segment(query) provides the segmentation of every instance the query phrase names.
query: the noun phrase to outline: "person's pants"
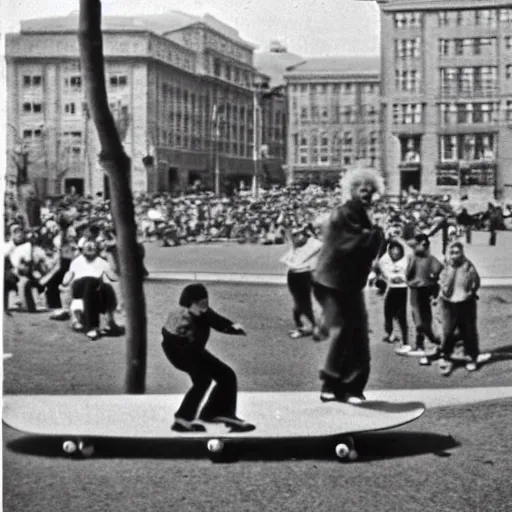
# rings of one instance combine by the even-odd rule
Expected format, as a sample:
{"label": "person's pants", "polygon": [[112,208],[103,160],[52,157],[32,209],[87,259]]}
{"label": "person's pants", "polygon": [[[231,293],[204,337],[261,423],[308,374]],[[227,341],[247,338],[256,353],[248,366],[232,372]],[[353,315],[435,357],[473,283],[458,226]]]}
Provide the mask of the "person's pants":
{"label": "person's pants", "polygon": [[442,305],[443,333],[443,341],[441,351],[442,356],[449,358],[452,355],[457,338],[454,332],[458,329],[463,341],[465,353],[475,362],[479,353],[479,344],[477,326],[477,300],[473,298],[463,302],[453,303],[443,300]]}
{"label": "person's pants", "polygon": [[292,296],[294,304],[293,309],[293,317],[295,324],[298,328],[302,328],[303,324],[301,319],[304,315],[314,327],[315,321],[312,302],[312,274],[310,271],[304,272],[298,272],[288,271],[287,280],[288,288]]}
{"label": "person's pants", "polygon": [[84,304],[83,323],[85,332],[99,327],[100,321],[100,314],[115,310],[117,303],[115,293],[111,285],[105,283],[100,279],[92,277],[84,277],[76,280],[72,284],[72,299],[82,299]]}
{"label": "person's pants", "polygon": [[200,418],[207,420],[219,416],[232,417],[236,416],[237,396],[237,380],[235,372],[226,364],[205,349],[196,349],[188,346],[177,347],[174,342],[168,339],[165,330],[162,330],[163,339],[162,347],[167,358],[176,368],[189,374],[193,385],[186,394],[175,416],[190,421],[197,417],[198,409],[212,382],[215,381],[215,385],[201,411]]}
{"label": "person's pants", "polygon": [[313,288],[315,296],[323,310],[323,324],[328,332],[328,340],[330,344],[324,366],[320,373],[320,377],[324,382],[324,387],[338,394],[347,392],[356,395],[361,395],[367,383],[370,372],[370,356],[367,315],[363,291],[345,292],[314,283]]}
{"label": "person's pants", "polygon": [[495,246],[497,241],[497,235],[496,230],[491,228],[490,233],[489,245],[491,246]]}
{"label": "person's pants", "polygon": [[388,336],[392,334],[393,330],[393,320],[396,319],[398,321],[402,335],[402,343],[407,346],[408,342],[407,308],[407,290],[406,286],[401,288],[389,288],[385,297],[384,304],[385,330]]}
{"label": "person's pants", "polygon": [[433,318],[431,304],[431,288],[423,287],[421,288],[410,288],[410,301],[412,314],[416,329],[416,349],[424,349],[425,336],[434,344],[439,344],[439,341],[433,331],[432,326]]}
{"label": "person's pants", "polygon": [[61,293],[59,287],[62,283],[64,277],[66,273],[69,269],[71,261],[67,259],[61,259],[60,264],[60,268],[56,274],[46,283],[46,289],[45,294],[48,308],[53,309],[58,309],[62,308]]}

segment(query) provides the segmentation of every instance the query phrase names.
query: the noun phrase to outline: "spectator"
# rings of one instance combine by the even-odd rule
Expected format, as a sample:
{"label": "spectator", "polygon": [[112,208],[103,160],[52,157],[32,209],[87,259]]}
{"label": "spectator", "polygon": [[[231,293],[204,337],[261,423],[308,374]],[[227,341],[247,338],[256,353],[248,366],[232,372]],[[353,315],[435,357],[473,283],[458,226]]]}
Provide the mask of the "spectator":
{"label": "spectator", "polygon": [[454,242],[449,248],[447,263],[440,276],[440,290],[443,324],[443,337],[439,363],[441,373],[447,377],[453,369],[453,363],[450,358],[454,349],[456,339],[454,335],[455,330],[458,329],[464,344],[465,353],[470,359],[466,366],[467,371],[473,371],[477,369],[479,351],[477,325],[477,293],[480,286],[480,277],[474,265],[465,257],[463,247],[460,242]]}

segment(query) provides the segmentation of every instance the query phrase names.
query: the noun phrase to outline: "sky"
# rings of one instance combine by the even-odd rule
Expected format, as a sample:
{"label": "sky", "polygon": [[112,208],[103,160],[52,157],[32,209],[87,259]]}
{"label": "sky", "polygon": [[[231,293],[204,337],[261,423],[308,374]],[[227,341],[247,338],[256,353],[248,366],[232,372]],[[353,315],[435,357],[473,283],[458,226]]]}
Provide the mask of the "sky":
{"label": "sky", "polygon": [[[337,55],[375,55],[379,53],[379,9],[376,2],[355,0],[183,0],[175,3],[168,0],[103,0],[102,4],[103,14],[114,15],[158,14],[171,10],[178,10],[192,14],[211,14],[239,31],[241,37],[258,46],[257,51],[267,51],[271,40],[279,39],[287,46],[289,51],[305,57]],[[19,32],[19,22],[26,19],[57,16],[64,16],[79,8],[79,0],[0,0],[2,14],[0,23],[2,32]]]}

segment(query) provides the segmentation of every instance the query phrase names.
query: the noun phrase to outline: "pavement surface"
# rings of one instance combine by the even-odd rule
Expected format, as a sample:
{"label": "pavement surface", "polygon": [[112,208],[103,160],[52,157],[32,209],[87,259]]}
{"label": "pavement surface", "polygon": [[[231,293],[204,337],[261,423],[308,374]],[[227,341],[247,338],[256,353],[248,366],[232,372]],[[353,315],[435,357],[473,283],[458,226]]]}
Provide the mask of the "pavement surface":
{"label": "pavement surface", "polygon": [[[508,398],[512,384],[512,343],[510,335],[512,289],[490,288],[481,291],[478,316],[482,350],[493,352],[491,361],[472,374],[459,367],[449,379],[440,376],[436,365],[421,368],[416,358],[395,356],[392,345],[382,342],[382,299],[371,293],[367,295],[372,334],[372,371],[367,393],[369,399],[424,400],[429,408],[415,423],[386,432],[359,436],[356,440],[361,459],[354,464],[338,464],[333,457],[333,441],[317,442],[261,443],[240,446],[237,459],[231,464],[212,464],[207,458],[204,444],[143,441],[100,443],[98,457],[80,461],[63,456],[60,440],[28,436],[3,426],[3,511],[67,512],[71,510],[101,512],[180,511],[332,511],[511,512],[512,496],[509,479],[512,472],[512,399]],[[248,337],[213,335],[208,348],[237,371],[240,391],[303,393],[306,400],[318,400],[318,371],[325,357],[326,345],[306,338],[291,340],[286,333],[292,327],[290,298],[285,287],[214,283],[208,285],[213,307],[230,318],[244,324]],[[93,343],[71,330],[66,322],[51,322],[45,314],[14,313],[4,320],[4,367],[4,394],[123,394],[126,354],[124,338],[105,338]],[[169,308],[176,304],[183,283],[149,282],[145,284],[148,324],[147,394],[185,393],[190,384],[186,375],[170,367],[160,347],[160,330]],[[169,408],[169,425],[174,411]]]}
{"label": "pavement surface", "polygon": [[[161,280],[220,282],[274,284],[286,284],[286,268],[279,260],[288,249],[286,245],[266,246],[255,244],[239,244],[235,242],[221,244],[201,244],[164,248],[157,243],[146,244],[146,265],[150,272],[150,279]],[[487,287],[512,286],[512,232],[499,232],[497,246],[488,246],[488,233],[478,232],[473,234],[472,244],[466,245],[466,253],[476,266],[482,277],[482,286]],[[432,240],[432,253],[441,258],[441,240],[438,236]]]}

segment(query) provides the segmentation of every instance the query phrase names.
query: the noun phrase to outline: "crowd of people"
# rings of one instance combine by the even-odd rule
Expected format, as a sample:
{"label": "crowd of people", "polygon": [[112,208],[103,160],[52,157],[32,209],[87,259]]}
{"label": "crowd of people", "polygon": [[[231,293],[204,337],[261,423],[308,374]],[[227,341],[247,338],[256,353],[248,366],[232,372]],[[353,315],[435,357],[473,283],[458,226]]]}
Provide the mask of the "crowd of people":
{"label": "crowd of people", "polygon": [[[4,292],[5,308],[9,306],[9,293],[16,293],[16,302],[29,311],[36,311],[39,304],[52,310],[52,318],[66,318],[71,315],[73,328],[84,331],[90,338],[95,339],[105,333],[121,332],[114,319],[114,311],[122,307],[117,292],[118,260],[114,226],[109,203],[101,197],[85,198],[73,193],[59,199],[48,199],[38,206],[36,197],[32,197],[27,219],[23,217],[13,196],[5,195],[5,230],[6,236]],[[285,244],[293,238],[320,239],[323,222],[341,201],[342,191],[339,186],[330,188],[312,185],[290,187],[261,191],[257,197],[243,191],[229,197],[218,198],[207,192],[172,197],[168,194],[138,195],[134,198],[142,266],[144,255],[144,242],[159,240],[166,246],[228,240],[244,243]],[[388,235],[398,231],[406,244],[421,234],[432,235],[442,224],[445,245],[463,235],[470,239],[472,229],[490,229],[490,244],[496,243],[496,230],[503,229],[511,213],[510,208],[489,205],[487,212],[469,214],[465,208],[456,209],[448,197],[427,198],[412,192],[401,197],[377,196],[372,206],[374,222],[383,228]],[[294,271],[293,282],[310,278],[308,274]],[[106,313],[107,325],[103,330],[100,325],[100,313]],[[301,321],[296,321],[295,337],[301,335]],[[313,318],[309,310],[306,317]]]}

